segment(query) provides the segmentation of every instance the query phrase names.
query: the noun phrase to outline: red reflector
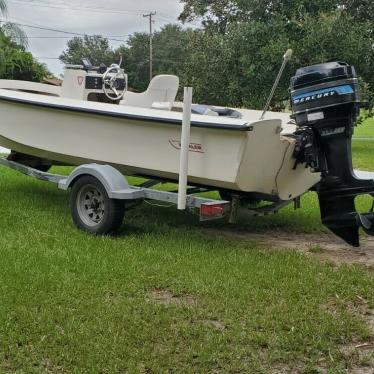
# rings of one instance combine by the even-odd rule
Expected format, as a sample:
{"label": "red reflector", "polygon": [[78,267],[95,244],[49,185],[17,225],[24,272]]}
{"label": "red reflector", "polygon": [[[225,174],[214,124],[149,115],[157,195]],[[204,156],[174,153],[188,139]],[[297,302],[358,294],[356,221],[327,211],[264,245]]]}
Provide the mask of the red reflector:
{"label": "red reflector", "polygon": [[200,210],[201,218],[204,219],[209,219],[220,218],[224,216],[227,210],[228,205],[225,203],[220,203],[212,204],[206,203],[208,204],[202,204]]}

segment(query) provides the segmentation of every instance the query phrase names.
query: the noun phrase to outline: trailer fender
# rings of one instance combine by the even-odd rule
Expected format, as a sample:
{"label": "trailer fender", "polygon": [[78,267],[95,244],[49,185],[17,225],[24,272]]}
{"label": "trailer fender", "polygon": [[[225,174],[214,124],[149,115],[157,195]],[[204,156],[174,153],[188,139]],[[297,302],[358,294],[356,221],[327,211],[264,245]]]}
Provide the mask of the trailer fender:
{"label": "trailer fender", "polygon": [[60,180],[58,184],[59,189],[64,190],[68,190],[80,177],[88,175],[98,179],[104,187],[107,193],[109,198],[120,200],[131,200],[144,198],[144,192],[140,189],[132,188],[126,179],[118,170],[111,166],[107,165],[91,164],[83,165],[78,167],[65,179]]}

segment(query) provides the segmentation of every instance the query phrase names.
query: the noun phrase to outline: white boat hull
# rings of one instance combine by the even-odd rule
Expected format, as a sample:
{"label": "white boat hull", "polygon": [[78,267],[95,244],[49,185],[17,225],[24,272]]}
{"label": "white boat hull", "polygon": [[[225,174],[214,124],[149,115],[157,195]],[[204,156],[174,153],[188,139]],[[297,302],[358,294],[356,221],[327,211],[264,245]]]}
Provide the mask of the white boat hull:
{"label": "white boat hull", "polygon": [[[19,152],[69,165],[77,165],[94,162],[113,165],[125,175],[135,174],[174,180],[178,180],[181,127],[174,122],[181,120],[181,113],[173,113],[148,110],[146,115],[138,116],[139,108],[128,108],[108,104],[90,103],[36,95],[0,90],[0,146]],[[245,192],[254,192],[277,196],[283,200],[290,200],[306,192],[320,180],[320,175],[316,174],[300,165],[295,169],[293,155],[295,144],[293,140],[280,134],[282,124],[280,120],[269,120],[244,124],[242,120],[225,119],[203,116],[193,116],[193,120],[198,124],[191,129],[191,149],[189,161],[189,183]],[[155,120],[160,114],[165,117],[165,121]],[[224,120],[226,128],[221,126]],[[49,105],[42,105],[47,100]],[[247,130],[241,129],[246,124]]]}

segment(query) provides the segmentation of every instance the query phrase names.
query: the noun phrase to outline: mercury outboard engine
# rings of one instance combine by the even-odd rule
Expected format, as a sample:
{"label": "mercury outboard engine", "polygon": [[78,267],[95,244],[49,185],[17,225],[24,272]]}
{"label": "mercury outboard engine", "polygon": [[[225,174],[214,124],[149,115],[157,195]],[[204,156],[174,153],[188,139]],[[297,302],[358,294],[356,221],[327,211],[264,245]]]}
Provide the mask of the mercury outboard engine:
{"label": "mercury outboard engine", "polygon": [[295,156],[297,163],[304,164],[315,172],[321,173],[322,179],[316,188],[319,198],[322,221],[325,226],[352,246],[359,247],[359,229],[361,226],[368,235],[374,235],[374,213],[359,214],[356,210],[355,203],[355,197],[364,194],[371,194],[374,198],[374,180],[362,180],[356,177],[353,170],[351,145],[353,132],[360,110],[360,100],[357,75],[353,66],[340,62],[331,62],[323,64],[305,67],[298,70],[292,79],[290,88],[293,116],[298,127],[296,134],[298,145]]}

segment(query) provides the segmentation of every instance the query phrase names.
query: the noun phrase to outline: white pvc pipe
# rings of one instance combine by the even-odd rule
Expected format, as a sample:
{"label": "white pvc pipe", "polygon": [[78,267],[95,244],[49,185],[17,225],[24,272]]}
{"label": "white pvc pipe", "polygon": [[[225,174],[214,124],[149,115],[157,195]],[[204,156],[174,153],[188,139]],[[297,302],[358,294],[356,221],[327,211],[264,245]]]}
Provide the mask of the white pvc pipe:
{"label": "white pvc pipe", "polygon": [[190,138],[191,121],[191,117],[192,101],[193,91],[192,87],[185,87],[184,92],[183,120],[182,125],[181,143],[180,160],[179,178],[178,199],[178,210],[185,210],[187,201],[187,189],[188,169]]}

